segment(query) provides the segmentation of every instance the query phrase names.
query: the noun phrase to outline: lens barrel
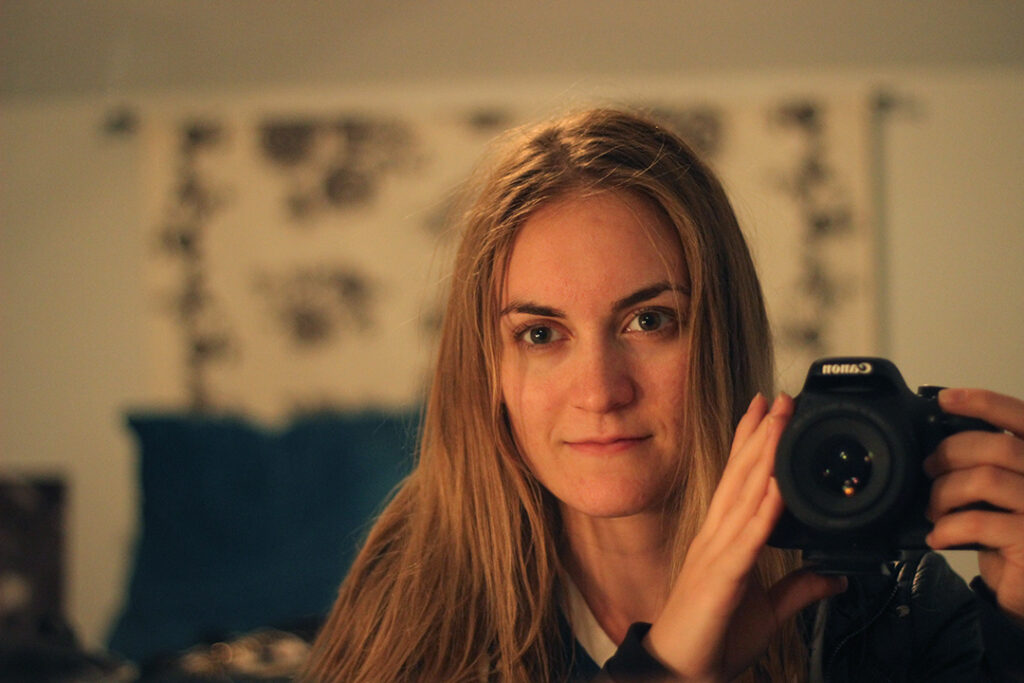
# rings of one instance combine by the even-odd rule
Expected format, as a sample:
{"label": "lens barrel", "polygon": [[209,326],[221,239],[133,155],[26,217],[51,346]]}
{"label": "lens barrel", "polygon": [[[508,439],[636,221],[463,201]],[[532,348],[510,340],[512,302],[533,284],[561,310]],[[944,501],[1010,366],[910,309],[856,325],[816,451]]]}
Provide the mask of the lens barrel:
{"label": "lens barrel", "polygon": [[906,445],[892,435],[901,433],[900,426],[889,424],[885,417],[861,402],[831,402],[823,411],[807,407],[797,412],[780,440],[776,461],[776,477],[788,511],[808,528],[827,533],[853,533],[876,526],[900,506],[908,479]]}

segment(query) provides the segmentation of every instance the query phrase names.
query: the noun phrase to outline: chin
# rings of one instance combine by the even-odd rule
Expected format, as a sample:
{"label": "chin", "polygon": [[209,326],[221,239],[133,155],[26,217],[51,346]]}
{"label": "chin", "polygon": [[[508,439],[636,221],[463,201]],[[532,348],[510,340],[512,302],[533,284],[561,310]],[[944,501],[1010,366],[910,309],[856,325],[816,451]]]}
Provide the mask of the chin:
{"label": "chin", "polygon": [[593,518],[621,518],[661,510],[663,497],[660,491],[640,490],[617,487],[607,487],[593,486],[584,491],[576,491],[575,495],[557,496],[563,507]]}

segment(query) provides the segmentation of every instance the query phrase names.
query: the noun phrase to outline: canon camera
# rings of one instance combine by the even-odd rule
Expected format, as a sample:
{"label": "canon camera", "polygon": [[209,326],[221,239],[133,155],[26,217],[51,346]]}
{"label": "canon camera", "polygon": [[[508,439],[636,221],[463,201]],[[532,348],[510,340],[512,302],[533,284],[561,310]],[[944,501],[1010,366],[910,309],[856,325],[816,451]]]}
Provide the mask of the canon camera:
{"label": "canon camera", "polygon": [[795,411],[782,435],[776,452],[775,473],[786,508],[769,541],[770,546],[803,549],[805,562],[824,572],[845,573],[877,570],[887,562],[927,547],[924,540],[932,525],[925,517],[931,482],[922,470],[922,462],[945,437],[964,430],[995,430],[984,421],[947,414],[939,408],[937,397],[940,387],[921,387],[916,395],[910,390],[894,364],[882,358],[847,357],[822,359],[811,364],[803,390],[795,398]]}

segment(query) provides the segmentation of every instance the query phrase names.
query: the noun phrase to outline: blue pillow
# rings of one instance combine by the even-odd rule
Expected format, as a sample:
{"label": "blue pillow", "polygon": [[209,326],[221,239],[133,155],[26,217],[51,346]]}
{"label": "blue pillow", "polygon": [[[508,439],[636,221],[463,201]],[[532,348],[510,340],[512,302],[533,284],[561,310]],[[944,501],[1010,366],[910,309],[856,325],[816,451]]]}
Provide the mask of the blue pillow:
{"label": "blue pillow", "polygon": [[357,413],[307,416],[280,430],[269,430],[242,418],[153,414],[129,416],[128,422],[140,445],[141,529],[126,604],[109,638],[110,649],[138,663],[232,634],[325,615],[373,517],[393,489],[412,467],[419,413]]}

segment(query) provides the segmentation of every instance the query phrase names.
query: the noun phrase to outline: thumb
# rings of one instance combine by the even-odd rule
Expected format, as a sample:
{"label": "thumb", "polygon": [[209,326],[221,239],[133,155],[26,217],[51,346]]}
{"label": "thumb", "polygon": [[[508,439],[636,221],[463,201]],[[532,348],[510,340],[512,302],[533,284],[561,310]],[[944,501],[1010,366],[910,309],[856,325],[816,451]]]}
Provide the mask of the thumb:
{"label": "thumb", "polygon": [[846,576],[827,576],[816,573],[809,569],[803,568],[792,572],[773,585],[769,592],[769,598],[773,607],[778,623],[782,623],[806,607],[820,600],[844,592],[849,584]]}

